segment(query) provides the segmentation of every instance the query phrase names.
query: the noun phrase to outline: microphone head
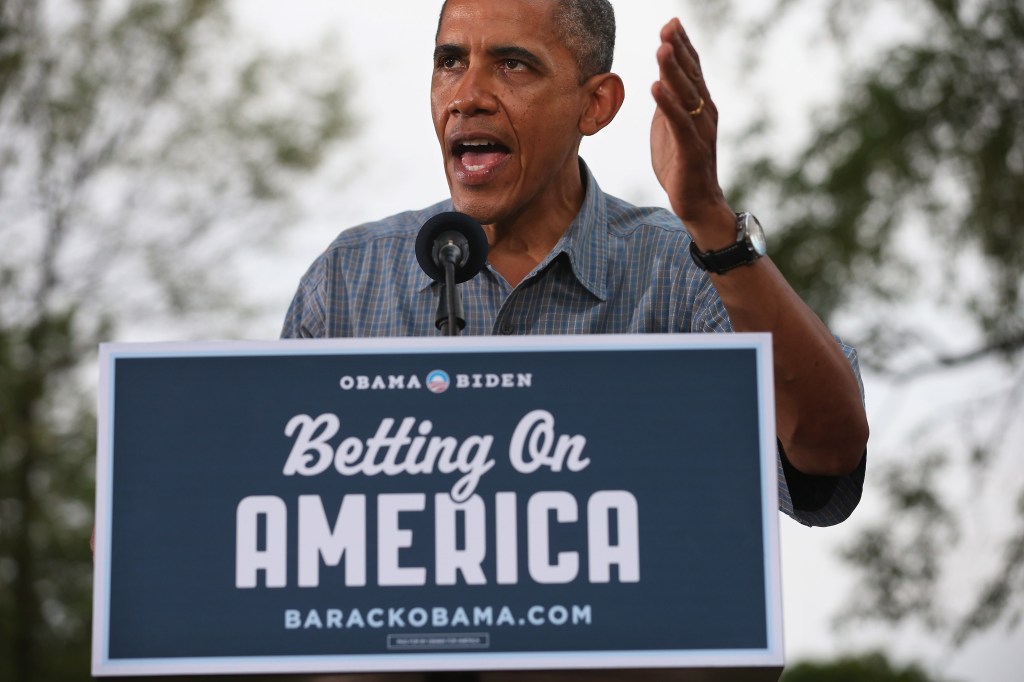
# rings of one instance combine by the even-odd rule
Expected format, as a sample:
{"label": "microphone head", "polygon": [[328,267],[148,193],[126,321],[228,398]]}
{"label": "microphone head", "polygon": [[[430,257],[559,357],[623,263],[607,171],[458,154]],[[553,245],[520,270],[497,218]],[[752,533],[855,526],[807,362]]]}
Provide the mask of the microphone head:
{"label": "microphone head", "polygon": [[467,215],[457,212],[446,212],[434,216],[425,223],[418,234],[415,247],[417,259],[421,268],[434,280],[444,282],[445,278],[444,269],[437,257],[439,239],[447,232],[454,232],[464,237],[467,246],[463,247],[463,255],[455,269],[456,283],[462,283],[474,277],[484,267],[488,250],[487,236],[479,222]]}

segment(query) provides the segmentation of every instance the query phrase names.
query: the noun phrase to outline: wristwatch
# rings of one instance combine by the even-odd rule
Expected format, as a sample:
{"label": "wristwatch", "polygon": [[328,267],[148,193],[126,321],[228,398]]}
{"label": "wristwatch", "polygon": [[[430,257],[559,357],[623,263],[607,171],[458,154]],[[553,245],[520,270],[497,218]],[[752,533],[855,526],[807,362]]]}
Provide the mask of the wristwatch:
{"label": "wristwatch", "polygon": [[749,265],[766,254],[766,243],[763,229],[757,218],[748,212],[737,214],[737,239],[735,244],[720,250],[701,252],[695,243],[691,241],[690,248],[691,256],[696,265],[704,270],[718,274],[722,274],[741,265]]}

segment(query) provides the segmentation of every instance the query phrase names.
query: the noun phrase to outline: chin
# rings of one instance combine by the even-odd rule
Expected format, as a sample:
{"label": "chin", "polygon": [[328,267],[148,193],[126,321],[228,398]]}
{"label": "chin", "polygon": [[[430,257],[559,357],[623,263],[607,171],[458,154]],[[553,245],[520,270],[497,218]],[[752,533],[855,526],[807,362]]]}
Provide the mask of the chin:
{"label": "chin", "polygon": [[482,224],[492,224],[500,220],[503,212],[500,206],[494,200],[490,201],[483,197],[477,197],[454,194],[452,197],[454,209],[471,217]]}

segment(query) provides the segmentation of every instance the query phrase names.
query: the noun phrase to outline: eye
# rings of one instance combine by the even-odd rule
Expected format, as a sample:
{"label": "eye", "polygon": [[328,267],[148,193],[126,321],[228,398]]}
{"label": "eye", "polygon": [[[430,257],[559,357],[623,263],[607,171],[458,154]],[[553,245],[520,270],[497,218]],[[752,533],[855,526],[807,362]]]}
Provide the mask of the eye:
{"label": "eye", "polygon": [[437,58],[436,63],[436,68],[443,70],[449,70],[457,68],[459,65],[460,61],[457,56],[449,55],[442,55]]}
{"label": "eye", "polygon": [[527,68],[524,62],[517,59],[507,59],[503,61],[503,66],[506,70],[513,71],[519,71],[524,70]]}

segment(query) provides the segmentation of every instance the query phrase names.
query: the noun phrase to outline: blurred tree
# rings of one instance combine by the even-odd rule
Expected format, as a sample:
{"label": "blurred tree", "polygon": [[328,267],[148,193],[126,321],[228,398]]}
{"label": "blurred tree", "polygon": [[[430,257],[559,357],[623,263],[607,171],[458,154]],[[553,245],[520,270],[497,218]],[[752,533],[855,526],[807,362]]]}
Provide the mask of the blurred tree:
{"label": "blurred tree", "polygon": [[87,540],[91,523],[95,426],[90,387],[96,347],[126,322],[139,331],[188,315],[208,333],[231,333],[239,298],[232,294],[231,275],[239,254],[268,245],[295,207],[289,199],[297,182],[319,167],[327,154],[351,129],[337,44],[326,42],[303,54],[279,55],[246,42],[234,28],[225,2],[217,0],[0,0],[0,521],[0,679],[16,681],[83,679],[88,671],[91,567]]}
{"label": "blurred tree", "polygon": [[893,666],[886,656],[880,653],[873,653],[864,655],[842,657],[832,661],[817,662],[805,661],[786,668],[779,682],[940,682],[937,678],[930,676],[917,666],[911,665],[901,669]]}
{"label": "blurred tree", "polygon": [[[848,61],[836,101],[819,114],[805,143],[793,154],[765,151],[774,120],[760,115],[737,147],[747,151],[728,194],[735,205],[772,207],[771,256],[809,303],[859,348],[861,362],[898,388],[958,370],[990,371],[982,394],[967,395],[956,405],[915,405],[919,425],[895,452],[871,450],[872,480],[883,488],[887,505],[882,517],[866,526],[844,554],[861,576],[847,615],[890,623],[913,621],[958,643],[1001,622],[1015,628],[1024,605],[1024,482],[1019,465],[1020,414],[1024,413],[1024,228],[1024,5],[1018,0],[834,0],[821,4],[797,0],[777,0],[747,26],[747,37],[761,52],[747,56],[752,69],[769,37],[795,15],[821,14],[831,46],[860,49],[859,62]],[[974,571],[976,595],[962,600],[964,589],[942,589],[953,569]],[[970,517],[992,500],[1003,503],[994,524],[983,519],[968,533]],[[735,20],[736,1],[719,0],[712,8]],[[785,93],[763,93],[785,102]],[[887,32],[901,37],[886,45]],[[877,49],[865,59],[865,44]]]}

